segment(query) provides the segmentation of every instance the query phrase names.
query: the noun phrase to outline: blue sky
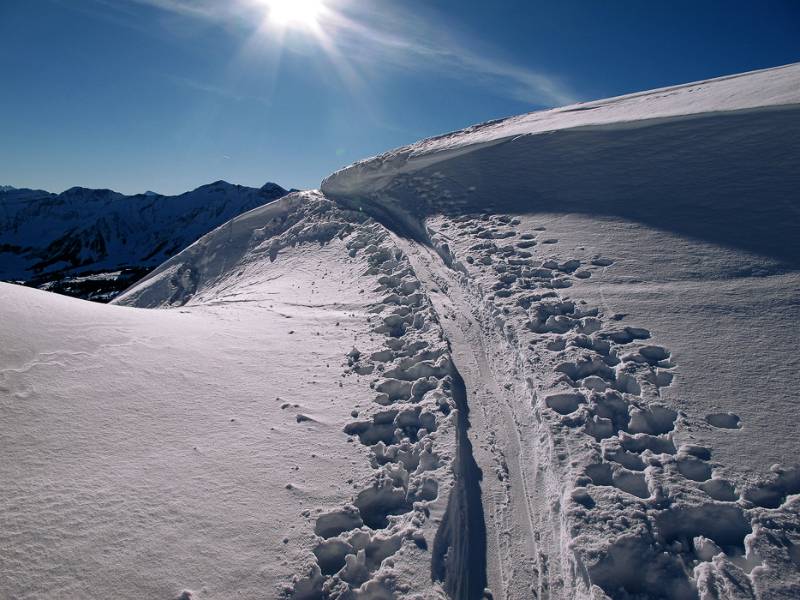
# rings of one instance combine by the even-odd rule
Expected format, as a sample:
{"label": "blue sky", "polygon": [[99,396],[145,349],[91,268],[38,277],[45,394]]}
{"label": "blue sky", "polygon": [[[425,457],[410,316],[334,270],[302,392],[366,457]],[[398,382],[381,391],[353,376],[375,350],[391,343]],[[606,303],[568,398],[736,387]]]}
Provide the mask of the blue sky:
{"label": "blue sky", "polygon": [[426,137],[495,118],[558,105],[800,61],[800,2],[793,0],[738,1],[534,0],[326,0],[315,21],[278,22],[267,0],[1,0],[0,17],[0,184],[61,191],[72,186],[107,187],[130,194],[147,190],[175,194],[217,179],[254,186],[273,180],[286,187],[312,188],[331,172],[356,160]]}

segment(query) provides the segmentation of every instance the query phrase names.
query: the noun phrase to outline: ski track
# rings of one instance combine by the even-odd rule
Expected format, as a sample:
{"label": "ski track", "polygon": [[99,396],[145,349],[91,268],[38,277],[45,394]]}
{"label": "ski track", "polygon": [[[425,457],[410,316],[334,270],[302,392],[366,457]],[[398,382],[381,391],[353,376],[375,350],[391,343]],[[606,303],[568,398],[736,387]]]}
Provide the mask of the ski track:
{"label": "ski track", "polygon": [[[791,561],[777,559],[768,547],[777,534],[792,548],[791,531],[781,527],[765,535],[761,509],[781,510],[790,521],[796,509],[789,496],[800,492],[799,470],[777,466],[758,483],[745,485],[714,476],[713,448],[697,444],[676,444],[674,434],[690,424],[688,415],[672,407],[666,391],[679,371],[670,351],[656,343],[648,329],[628,323],[628,317],[594,308],[568,294],[574,280],[599,276],[615,262],[600,255],[587,259],[552,258],[558,239],[546,235],[546,227],[514,215],[485,214],[456,217],[432,216],[426,222],[429,245],[383,232],[365,252],[382,257],[370,264],[386,274],[376,281],[395,301],[399,291],[416,293],[439,337],[447,340],[451,366],[441,372],[462,373],[472,413],[468,434],[481,471],[481,494],[487,529],[487,598],[661,597],[676,600],[717,597],[737,588],[739,598],[757,598],[760,572],[788,567]],[[372,382],[380,405],[408,402],[413,387],[384,373],[384,379]],[[387,345],[409,334],[403,323],[419,328],[416,316],[392,311],[375,331],[388,335]],[[294,598],[317,598],[302,593],[307,582],[321,588],[324,598],[334,598],[341,573],[328,580],[315,573],[295,585]],[[385,452],[366,421],[347,424],[345,432],[359,435],[378,457]],[[710,413],[703,418],[710,427],[736,431],[742,425],[739,417],[731,413]],[[477,598],[475,590],[451,588],[447,574],[439,577],[453,598]],[[349,365],[362,374],[374,372],[374,364],[361,364],[361,353],[355,350]],[[391,357],[384,350],[371,356],[380,362]],[[377,575],[385,590],[399,591]],[[535,258],[542,247],[548,249],[545,258]],[[364,522],[372,529],[384,523]]]}
{"label": "ski track", "polygon": [[[446,335],[454,349],[454,361],[468,383],[473,403],[480,405],[482,418],[477,422],[472,434],[484,452],[482,463],[496,478],[486,480],[483,496],[492,516],[493,522],[494,553],[490,551],[488,568],[493,593],[501,593],[506,597],[530,591],[530,584],[525,582],[535,580],[534,572],[518,573],[520,562],[524,569],[536,561],[532,508],[528,502],[530,488],[520,464],[521,445],[517,426],[491,370],[479,331],[467,315],[471,313],[470,305],[462,297],[457,283],[446,270],[441,270],[441,258],[427,248],[403,240],[404,248],[427,288],[433,303],[440,315],[445,315],[441,322]],[[508,504],[520,500],[519,496],[509,497],[508,489],[518,483],[523,487],[525,504],[522,510],[514,506],[509,511]],[[522,536],[522,542],[515,547],[508,534],[510,529],[525,523],[528,535]],[[499,451],[492,438],[498,434],[510,436],[504,452]],[[492,422],[491,413],[494,408],[502,411],[500,422]],[[519,523],[513,516],[521,512],[524,516]],[[512,459],[513,469],[508,469],[509,454]],[[490,404],[492,397],[499,400]]]}
{"label": "ski track", "polygon": [[[783,574],[797,566],[800,469],[778,465],[758,478],[719,476],[713,446],[677,441],[682,430],[709,428],[734,434],[746,425],[736,413],[710,412],[696,421],[675,407],[668,390],[681,370],[669,351],[630,315],[616,314],[612,306],[594,307],[570,293],[575,281],[601,277],[615,262],[599,254],[578,258],[561,253],[558,241],[535,216],[490,213],[432,214],[423,223],[426,239],[401,237],[402,219],[379,222],[313,192],[264,212],[287,211],[257,234],[258,247],[243,246],[241,259],[224,256],[219,268],[214,242],[195,248],[190,261],[167,265],[121,299],[135,305],[268,311],[279,319],[293,319],[293,310],[326,307],[334,314],[364,314],[363,329],[350,353],[342,357],[341,376],[361,382],[364,400],[353,406],[350,421],[338,424],[296,403],[296,423],[337,425],[356,457],[366,460],[373,474],[337,506],[303,510],[310,543],[307,557],[277,595],[298,600],[465,599],[644,599],[690,600],[791,598],[799,580]],[[357,284],[376,300],[365,309],[352,303],[310,302],[297,297],[276,310],[256,287],[243,297],[234,284],[235,278],[261,278],[286,251],[317,242],[361,272]],[[294,271],[307,280],[315,274],[302,266]],[[28,361],[12,371],[34,368],[38,361]]]}
{"label": "ski track", "polygon": [[[756,473],[719,460],[721,443],[736,447],[748,426],[748,414],[731,412],[701,397],[696,411],[681,400],[682,357],[659,337],[658,328],[634,311],[623,315],[602,292],[590,303],[580,282],[598,281],[622,267],[600,250],[568,249],[550,229],[552,216],[502,197],[504,210],[494,209],[494,196],[460,181],[476,163],[457,163],[472,150],[512,152],[499,135],[538,123],[534,115],[441,138],[358,164],[328,180],[331,197],[319,192],[296,193],[233,219],[171,259],[118,299],[118,305],[203,311],[217,326],[255,312],[287,325],[298,312],[326,309],[328,321],[345,315],[358,322],[353,350],[340,356],[338,388],[349,388],[341,423],[318,407],[280,400],[282,409],[295,409],[291,425],[329,425],[327,443],[338,435],[348,460],[324,506],[303,506],[294,545],[283,564],[291,574],[270,593],[289,600],[791,600],[800,596],[800,465],[780,463]],[[640,104],[654,100],[683,133],[703,126],[702,119],[682,118],[706,111],[718,120],[766,119],[771,111],[750,110],[760,84],[779,82],[772,104],[791,96],[791,69],[756,73],[742,101],[724,91],[743,84],[734,78],[700,83],[704,100],[690,111],[667,98],[696,88],[685,86],[615,100],[604,123],[627,134],[644,123],[625,123],[623,109],[633,103],[640,122],[653,112]],[[356,274],[346,303],[301,296],[300,285],[316,286],[317,266],[301,260],[284,265],[286,255],[308,257],[324,251],[342,278]],[[88,346],[74,352],[39,353],[0,371],[1,393],[26,372],[107,349]],[[584,107],[545,112],[540,134],[565,112],[572,127],[593,125]],[[157,350],[159,336],[136,342],[123,330],[125,339]],[[531,147],[556,136],[526,137]],[[269,304],[276,293],[286,298],[278,310]],[[450,173],[424,171],[429,161]],[[107,311],[99,329],[115,325]],[[736,115],[719,115],[714,101]],[[666,121],[648,133],[668,131]],[[363,475],[345,481],[349,469]],[[501,153],[495,168],[507,168]],[[301,484],[293,479],[283,492]],[[192,600],[188,589],[178,598]]]}
{"label": "ski track", "polygon": [[[533,413],[545,427],[522,427],[521,438],[531,440],[543,434],[556,453],[549,463],[539,447],[540,465],[561,481],[537,497],[526,482],[526,468],[520,469],[520,482],[530,516],[560,506],[551,519],[555,527],[551,540],[543,540],[539,552],[539,582],[535,597],[577,597],[600,591],[616,599],[643,593],[647,597],[687,598],[724,596],[735,588],[739,598],[761,597],[759,575],[771,569],[792,569],[792,561],[769,550],[769,538],[781,537],[792,548],[793,528],[778,527],[767,535],[758,530],[765,525],[762,508],[781,509],[784,519],[795,519],[797,507],[788,496],[800,492],[800,472],[795,468],[776,466],[757,483],[735,483],[714,476],[713,449],[695,444],[673,445],[673,433],[689,425],[689,416],[672,408],[668,396],[663,395],[679,370],[669,350],[654,343],[647,328],[622,324],[623,316],[605,313],[567,295],[573,278],[587,279],[614,262],[598,255],[585,262],[571,257],[536,259],[535,249],[554,246],[559,241],[546,235],[545,227],[516,216],[483,214],[452,218],[434,217],[427,221],[432,244],[452,268],[448,295],[457,298],[459,286],[474,298],[461,306],[485,306],[479,324],[499,334],[507,350],[495,349],[494,357],[511,356],[506,365],[496,365],[507,378],[506,388],[521,390],[530,382]],[[729,412],[705,415],[709,426],[733,430],[742,426],[739,417]],[[603,520],[627,519],[640,510],[641,528],[627,524],[623,530],[606,529]],[[536,527],[528,520],[531,533],[537,538],[549,528],[540,522]],[[508,598],[524,597],[512,589],[501,574]],[[556,564],[561,574],[554,574],[548,563]],[[613,509],[622,498],[624,510]],[[778,560],[769,566],[766,555]]]}

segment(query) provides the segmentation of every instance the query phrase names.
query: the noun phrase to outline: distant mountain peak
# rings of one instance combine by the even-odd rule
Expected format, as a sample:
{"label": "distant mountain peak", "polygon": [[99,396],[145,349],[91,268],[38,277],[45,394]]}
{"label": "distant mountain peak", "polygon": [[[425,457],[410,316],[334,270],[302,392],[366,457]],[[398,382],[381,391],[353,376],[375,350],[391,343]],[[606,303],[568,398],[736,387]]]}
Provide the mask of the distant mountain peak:
{"label": "distant mountain peak", "polygon": [[227,189],[239,187],[224,180],[218,180],[211,183],[202,185],[194,189],[193,192],[206,191],[213,191],[219,189]]}
{"label": "distant mountain peak", "polygon": [[111,195],[122,196],[122,194],[106,188],[88,188],[79,186],[75,186],[64,191],[63,195],[71,196],[78,195],[103,196],[107,196]]}
{"label": "distant mountain peak", "polygon": [[0,192],[5,192],[12,191],[16,190],[16,188],[12,186],[2,185],[0,185]]}
{"label": "distant mountain peak", "polygon": [[288,191],[281,186],[273,182],[266,182],[260,189],[261,191],[266,192],[272,192],[285,194]]}

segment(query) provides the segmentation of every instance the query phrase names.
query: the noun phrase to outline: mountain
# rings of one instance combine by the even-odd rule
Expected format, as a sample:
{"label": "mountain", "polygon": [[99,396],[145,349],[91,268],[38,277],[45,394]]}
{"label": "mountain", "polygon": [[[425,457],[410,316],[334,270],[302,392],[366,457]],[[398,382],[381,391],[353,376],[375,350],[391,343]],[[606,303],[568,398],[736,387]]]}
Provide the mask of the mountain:
{"label": "mountain", "polygon": [[219,181],[177,196],[164,196],[150,192],[129,197],[109,190],[95,190],[76,187],[59,194],[27,189],[11,189],[0,191],[0,279],[25,282],[36,287],[105,302],[159,264],[192,243],[202,235],[241,213],[281,197],[289,192],[271,182],[259,189]]}
{"label": "mountain", "polygon": [[297,600],[662,599],[670,600],[793,599],[800,595],[800,409],[796,400],[800,273],[800,172],[800,64],[499,120],[401,148],[342,169],[325,180],[320,191],[294,193],[235,217],[171,258],[106,306],[0,283],[0,448],[0,515],[14,543],[3,584],[8,597],[292,598]]}

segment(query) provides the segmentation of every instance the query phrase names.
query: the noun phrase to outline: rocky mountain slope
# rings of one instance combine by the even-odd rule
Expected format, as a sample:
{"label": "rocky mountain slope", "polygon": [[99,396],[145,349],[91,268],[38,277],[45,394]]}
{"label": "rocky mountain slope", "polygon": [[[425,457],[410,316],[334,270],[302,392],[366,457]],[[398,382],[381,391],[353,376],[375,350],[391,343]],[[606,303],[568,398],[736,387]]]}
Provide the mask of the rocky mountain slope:
{"label": "rocky mountain slope", "polygon": [[106,307],[15,286],[0,285],[0,407],[0,444],[8,460],[0,461],[0,514],[13,551],[0,554],[0,590],[17,599],[61,595],[86,597],[283,598],[302,600],[530,599],[644,600],[794,599],[800,595],[800,467],[796,387],[800,278],[800,172],[800,64],[548,111],[479,126],[365,160],[327,178],[320,191],[297,193],[240,215],[170,259]]}
{"label": "rocky mountain slope", "polygon": [[150,192],[129,197],[109,190],[73,188],[60,194],[53,194],[39,190],[7,188],[0,190],[0,280],[24,282],[35,287],[94,300],[107,301],[158,265],[195,241],[201,236],[241,213],[281,197],[288,192],[275,184],[269,183],[259,189],[233,185],[220,181],[178,196],[168,197]]}

